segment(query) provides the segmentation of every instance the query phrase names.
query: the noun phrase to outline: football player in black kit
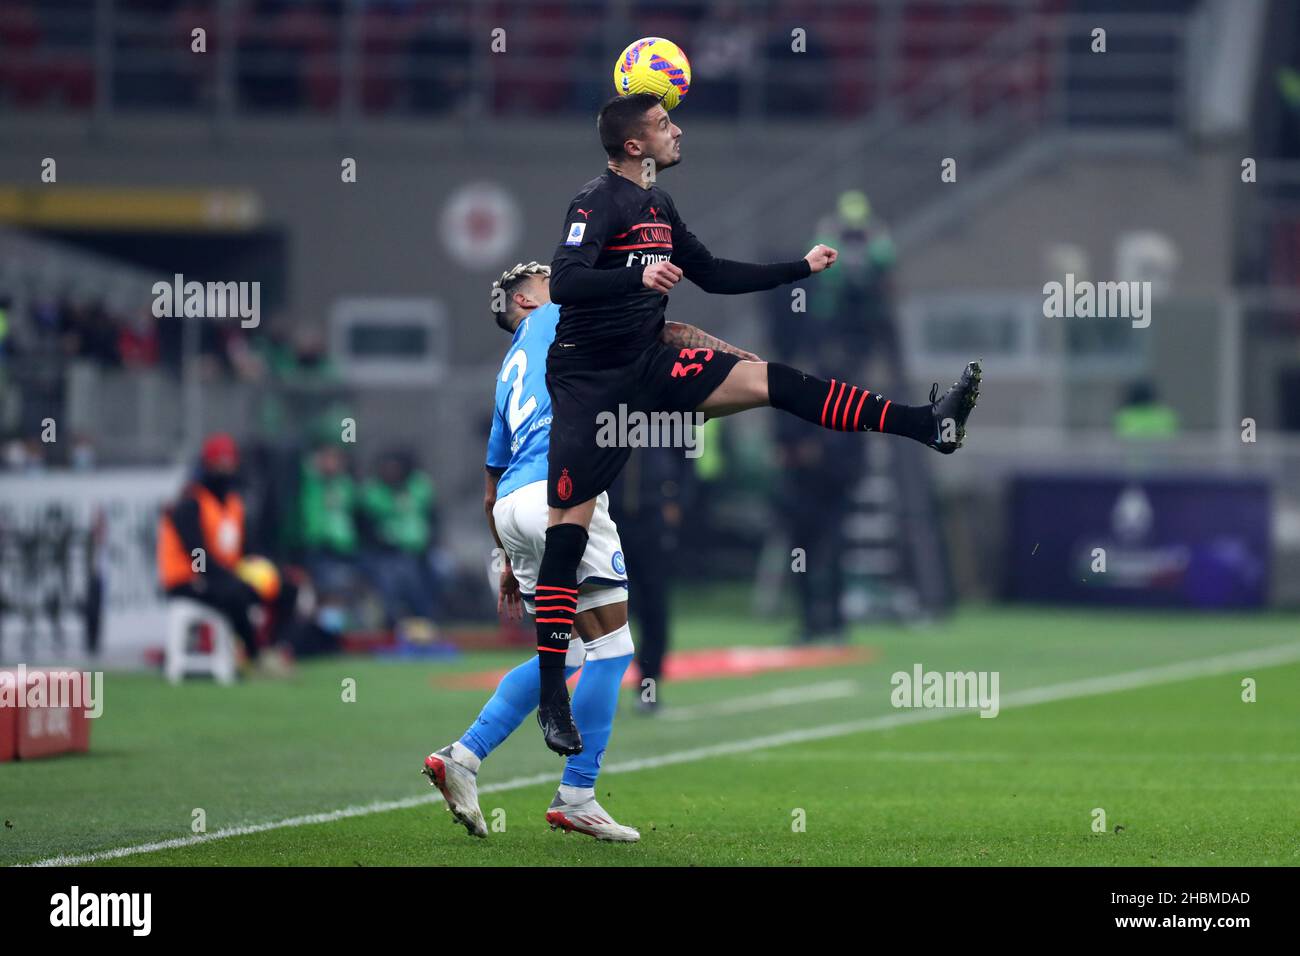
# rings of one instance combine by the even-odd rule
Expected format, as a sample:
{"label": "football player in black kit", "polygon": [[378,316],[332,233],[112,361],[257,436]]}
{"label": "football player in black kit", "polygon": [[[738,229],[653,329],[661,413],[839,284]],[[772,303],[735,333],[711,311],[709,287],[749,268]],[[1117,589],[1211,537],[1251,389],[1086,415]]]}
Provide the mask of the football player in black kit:
{"label": "football player in black kit", "polygon": [[976,402],[981,371],[978,362],[969,363],[942,399],[933,387],[928,405],[907,406],[845,381],[817,379],[784,364],[751,361],[692,340],[689,333],[669,344],[661,340],[668,294],[684,276],[708,293],[735,294],[765,290],[804,279],[833,265],[837,251],[819,243],[802,259],[763,265],[715,258],[685,226],[671,197],[656,183],[657,174],[681,161],[681,133],[655,95],[636,94],[612,98],[600,111],[596,127],[609,159],[606,171],[579,190],[567,212],[563,237],[551,265],[550,296],[561,308],[555,339],[549,350],[546,380],[553,407],[548,468],[549,525],[537,584],[536,619],[541,686],[538,717],[548,748],[563,755],[581,752],[583,742],[571,716],[564,665],[577,599],[577,572],[597,496],[607,489],[630,456],[630,448],[598,443],[598,415],[620,411],[701,413],[714,418],[769,404],[825,428],[844,431],[877,431],[906,436],[948,455],[962,445],[968,415]]}

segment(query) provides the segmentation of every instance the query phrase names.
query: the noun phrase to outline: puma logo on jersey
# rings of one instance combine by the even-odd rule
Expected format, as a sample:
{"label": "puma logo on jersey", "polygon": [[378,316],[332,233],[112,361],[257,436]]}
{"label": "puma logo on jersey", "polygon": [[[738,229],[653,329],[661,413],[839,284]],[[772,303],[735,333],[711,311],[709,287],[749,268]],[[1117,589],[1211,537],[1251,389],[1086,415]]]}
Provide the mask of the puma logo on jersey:
{"label": "puma logo on jersey", "polygon": [[584,216],[584,219],[589,219],[590,210],[584,210],[579,207],[576,211]]}

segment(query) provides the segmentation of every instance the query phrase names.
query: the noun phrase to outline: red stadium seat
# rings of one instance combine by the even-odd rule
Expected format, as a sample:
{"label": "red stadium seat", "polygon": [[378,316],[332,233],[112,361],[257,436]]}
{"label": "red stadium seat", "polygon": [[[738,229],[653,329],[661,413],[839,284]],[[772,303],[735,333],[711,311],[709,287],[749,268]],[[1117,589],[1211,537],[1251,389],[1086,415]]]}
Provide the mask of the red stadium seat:
{"label": "red stadium seat", "polygon": [[835,95],[832,104],[833,114],[844,117],[861,115],[872,107],[876,86],[877,64],[873,42],[876,35],[876,15],[873,7],[834,9],[823,27],[824,37]]}
{"label": "red stadium seat", "polygon": [[337,109],[341,96],[341,81],[337,55],[332,52],[321,52],[308,55],[304,69],[303,81],[306,100],[309,109],[316,112],[331,112]]}

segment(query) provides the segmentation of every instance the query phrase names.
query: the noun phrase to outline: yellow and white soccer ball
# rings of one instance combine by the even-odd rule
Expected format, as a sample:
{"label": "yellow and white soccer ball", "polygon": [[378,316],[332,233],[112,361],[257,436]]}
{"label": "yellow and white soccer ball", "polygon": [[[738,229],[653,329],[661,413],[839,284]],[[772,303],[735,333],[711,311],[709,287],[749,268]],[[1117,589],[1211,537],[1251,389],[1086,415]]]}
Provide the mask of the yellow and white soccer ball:
{"label": "yellow and white soccer ball", "polygon": [[619,95],[649,93],[662,97],[664,107],[669,110],[676,107],[689,90],[691,75],[690,64],[684,52],[675,44],[663,38],[645,37],[630,44],[619,57],[614,68],[614,84]]}
{"label": "yellow and white soccer ball", "polygon": [[262,600],[269,603],[278,597],[281,585],[280,574],[274,563],[263,557],[255,555],[249,555],[240,559],[235,568],[235,574],[256,591]]}

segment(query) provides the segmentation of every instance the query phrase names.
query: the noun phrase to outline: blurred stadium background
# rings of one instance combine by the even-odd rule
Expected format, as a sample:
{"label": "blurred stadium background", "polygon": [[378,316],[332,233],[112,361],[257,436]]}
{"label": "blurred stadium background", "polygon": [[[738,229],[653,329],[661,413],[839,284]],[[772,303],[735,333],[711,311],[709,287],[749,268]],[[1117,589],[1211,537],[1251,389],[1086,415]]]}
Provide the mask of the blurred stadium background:
{"label": "blurred stadium background", "polygon": [[[914,403],[980,355],[986,383],[965,450],[947,460],[882,438],[848,442],[756,413],[709,424],[703,458],[646,454],[615,507],[631,560],[670,569],[671,631],[697,651],[716,643],[889,643],[898,624],[943,630],[950,614],[981,613],[981,635],[1072,625],[1080,644],[1056,660],[1064,677],[1113,606],[1180,612],[1125,621],[1133,642],[1104,641],[1103,672],[1126,670],[1146,620],[1160,648],[1209,610],[1241,612],[1217,630],[1241,630],[1300,604],[1300,9],[1286,0],[572,0],[5,0],[0,18],[0,663],[84,660],[88,640],[109,668],[156,665],[166,623],[154,560],[158,510],[179,488],[206,434],[229,431],[242,446],[251,551],[308,571],[322,547],[356,568],[343,600],[310,606],[304,647],[451,655],[436,668],[497,667],[514,657],[478,653],[519,638],[496,622],[481,471],[494,378],[507,342],[489,316],[489,284],[513,262],[551,259],[565,201],[604,165],[592,125],[618,51],[639,35],[673,38],[692,58],[692,90],[673,118],[683,127],[685,163],[664,178],[691,228],[719,257],[792,258],[822,240],[842,249],[834,275],[805,283],[807,312],[792,312],[790,294],[713,298],[692,287],[673,295],[669,313],[761,354],[856,378]],[[366,556],[383,541],[382,462],[428,478],[428,534],[408,545],[433,598],[431,608],[393,607]],[[1095,281],[1151,281],[1156,296],[1149,328],[1121,319],[1044,319],[1044,284],[1070,275]],[[188,280],[261,282],[261,321],[154,319],[152,285],[179,272]],[[350,478],[355,534],[315,538],[324,487],[340,488],[336,465]],[[790,573],[794,548],[805,549],[809,574]],[[1095,547],[1107,549],[1107,572],[1090,572]],[[356,442],[339,442],[341,420],[354,420]],[[1016,617],[1022,603],[1047,606],[1041,617]],[[941,180],[944,159],[956,159],[956,181]],[[792,51],[793,30],[806,31],[806,52]],[[1020,632],[1025,662],[1042,653]]]}
{"label": "blurred stadium background", "polygon": [[[363,482],[386,451],[407,450],[436,488],[436,574],[466,587],[443,587],[442,622],[492,617],[484,566],[492,549],[478,504],[490,382],[506,343],[487,312],[489,282],[514,261],[551,257],[563,198],[602,166],[590,119],[609,89],[610,56],[633,34],[674,36],[693,57],[694,87],[680,114],[689,160],[669,183],[695,232],[728,258],[789,257],[823,236],[849,252],[840,282],[807,283],[808,313],[791,313],[789,293],[720,299],[689,289],[673,297],[671,314],[763,353],[897,383],[890,394],[918,396],[978,353],[990,378],[971,447],[941,467],[882,441],[860,448],[813,437],[809,454],[868,458],[860,485],[797,470],[837,516],[848,615],[930,613],[955,601],[1062,596],[1063,580],[1017,581],[1029,569],[1015,523],[1040,521],[1013,480],[1036,468],[1116,480],[1163,472],[1206,484],[1141,548],[1174,545],[1191,512],[1214,512],[1215,481],[1256,479],[1269,516],[1245,544],[1271,582],[1248,589],[1260,606],[1300,600],[1300,353],[1296,353],[1300,110],[1295,10],[1287,3],[1140,2],[616,3],[16,1],[0,16],[0,238],[5,650],[12,659],[24,606],[58,601],[68,615],[91,574],[104,574],[105,654],[153,636],[122,613],[157,607],[146,470],[168,495],[207,432],[229,430],[246,446],[251,551],[301,560],[301,475],[314,444],[351,416],[358,424],[346,465]],[[754,602],[767,611],[791,580],[779,454],[808,436],[779,434],[773,415],[752,415],[710,427],[708,453],[670,484],[691,506],[687,544],[674,559],[683,580],[759,583]],[[1069,273],[1100,280],[1152,279],[1159,299],[1150,329],[1110,320],[1043,320],[1042,284]],[[155,320],[151,285],[177,272],[189,280],[261,282],[262,322]],[[890,483],[899,468],[932,483],[944,517],[930,530],[916,482]],[[1124,405],[1167,409],[1133,426],[1158,437],[1125,438]],[[1115,589],[1198,602],[1161,578]],[[946,552],[951,574],[938,581],[921,572]],[[1094,26],[1108,30],[1108,52],[1091,52]],[[942,158],[957,158],[956,182],[940,182]],[[1258,183],[1242,183],[1242,158],[1258,162]],[[1260,441],[1242,442],[1242,418],[1255,419]],[[342,183],[343,158],[357,160],[357,182]],[[795,28],[807,31],[807,53],[790,52]],[[191,52],[194,28],[206,29],[207,53]],[[56,160],[56,183],[41,182],[44,158]],[[506,52],[490,50],[495,28],[505,29]],[[1127,499],[1140,531],[1143,495]],[[57,422],[56,441],[42,441],[44,419]]]}

